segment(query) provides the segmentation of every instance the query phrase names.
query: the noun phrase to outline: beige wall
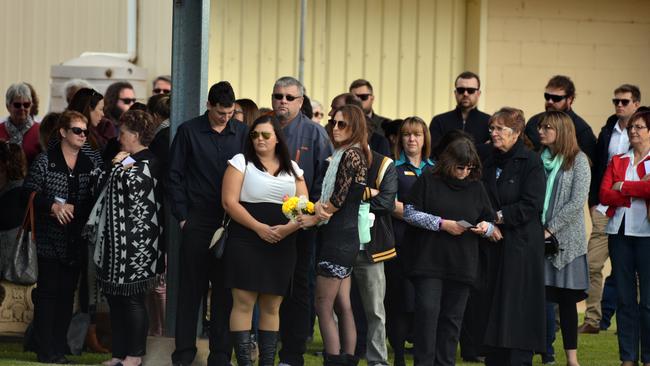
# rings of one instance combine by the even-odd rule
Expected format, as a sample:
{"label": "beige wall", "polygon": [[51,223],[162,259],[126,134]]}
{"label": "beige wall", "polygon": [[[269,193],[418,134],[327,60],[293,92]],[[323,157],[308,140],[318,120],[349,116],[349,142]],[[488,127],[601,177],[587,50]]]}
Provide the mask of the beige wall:
{"label": "beige wall", "polygon": [[[429,120],[434,113],[447,110],[453,103],[451,91],[454,77],[464,68],[466,0],[308,0],[308,4],[305,62],[305,84],[309,96],[327,105],[335,95],[346,91],[352,81],[358,78],[368,79],[374,85],[376,112],[394,118],[417,114]],[[261,106],[269,106],[273,82],[279,77],[286,75],[298,76],[299,19],[300,0],[219,0],[212,2],[209,84],[224,79],[231,81],[237,96],[250,98]]]}
{"label": "beige wall", "polygon": [[[0,0],[0,51],[4,60],[0,63],[0,90],[4,101],[4,93],[11,83],[26,81],[33,84],[41,100],[40,114],[47,112],[50,89],[50,66],[78,57],[82,53],[88,51],[126,53],[126,0],[46,0]],[[150,79],[160,74],[169,74],[171,69],[171,35],[172,1],[150,0],[138,0],[139,14],[138,25],[138,65],[148,69],[148,74]],[[4,107],[0,107],[0,116],[8,114]]]}
{"label": "beige wall", "polygon": [[544,103],[542,93],[549,78],[557,73],[570,76],[575,82],[577,94],[573,109],[589,122],[597,133],[607,117],[613,113],[611,101],[614,89],[622,83],[634,83],[642,89],[642,104],[650,104],[650,73],[648,68],[650,57],[650,1],[626,0],[611,1],[607,0],[488,0],[487,53],[487,71],[483,96],[487,112],[491,113],[505,105],[515,106],[523,109],[528,117],[543,110]]}

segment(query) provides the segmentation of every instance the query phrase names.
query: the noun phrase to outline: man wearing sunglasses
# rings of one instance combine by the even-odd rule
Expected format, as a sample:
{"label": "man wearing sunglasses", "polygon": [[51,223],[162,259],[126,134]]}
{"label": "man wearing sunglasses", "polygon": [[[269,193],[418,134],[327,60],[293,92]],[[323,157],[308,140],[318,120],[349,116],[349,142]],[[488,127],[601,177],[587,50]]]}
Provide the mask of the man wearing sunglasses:
{"label": "man wearing sunglasses", "polygon": [[208,288],[208,281],[212,284],[210,315],[210,352],[207,365],[214,366],[228,366],[232,351],[229,333],[229,319],[232,303],[231,292],[224,287],[223,263],[209,253],[209,245],[213,234],[221,224],[224,213],[221,201],[222,183],[228,160],[243,150],[247,137],[247,126],[233,119],[235,94],[229,82],[223,81],[211,86],[208,96],[207,112],[180,125],[174,138],[170,151],[169,174],[167,187],[171,198],[171,209],[182,230],[182,242],[180,246],[180,266],[175,341],[175,350],[172,356],[173,365],[191,365],[196,355],[197,322],[201,301]]}
{"label": "man wearing sunglasses", "polygon": [[171,76],[167,75],[161,75],[155,78],[152,84],[152,95],[163,94],[167,94],[171,93],[172,86],[171,81]]}
{"label": "man wearing sunglasses", "polygon": [[[575,99],[575,86],[573,82],[569,77],[561,75],[556,75],[551,78],[546,85],[543,97],[545,101],[545,111],[561,111],[566,113],[572,120],[575,126],[577,141],[581,150],[591,159],[594,153],[596,144],[596,138],[591,128],[588,123],[573,111],[572,106]],[[536,150],[541,149],[540,139],[538,129],[538,121],[544,113],[540,113],[530,118],[527,123],[525,131],[526,136],[533,142]]]}
{"label": "man wearing sunglasses", "polygon": [[446,133],[452,130],[463,130],[472,136],[476,145],[485,144],[490,138],[488,129],[489,115],[478,110],[477,105],[481,94],[480,85],[480,79],[478,75],[470,71],[465,71],[457,76],[455,81],[454,94],[457,104],[456,109],[433,117],[429,127],[431,136],[431,145],[434,151],[440,140]]}
{"label": "man wearing sunglasses", "polygon": [[29,86],[25,83],[12,84],[7,90],[6,95],[6,107],[9,112],[9,116],[6,121],[0,124],[0,140],[2,140],[22,146],[29,164],[41,151],[41,147],[39,141],[39,124],[34,121],[30,113],[33,103],[32,94]]}
{"label": "man wearing sunglasses", "polygon": [[[374,132],[384,137],[383,125],[391,121],[390,119],[381,116],[375,113],[373,109],[374,97],[373,88],[369,81],[362,79],[358,79],[350,83],[349,92],[353,94],[360,99],[362,106],[364,112],[370,121],[369,126],[372,132]],[[381,150],[377,152],[384,154]]]}
{"label": "man wearing sunglasses", "polygon": [[[272,108],[282,125],[291,157],[300,167],[304,172],[304,176],[307,186],[310,200],[315,203],[320,197],[322,183],[326,169],[326,160],[334,151],[324,127],[313,122],[300,111],[304,100],[305,88],[298,80],[292,77],[287,76],[279,79],[275,82],[271,96]],[[292,288],[288,290],[280,309],[280,330],[282,342],[282,347],[279,352],[280,364],[295,366],[302,366],[304,362],[303,356],[306,351],[306,341],[310,334],[309,330],[311,309],[310,302],[311,295],[309,284],[311,263],[313,259],[315,247],[315,230],[300,230],[297,235],[297,259],[293,279]]]}
{"label": "man wearing sunglasses", "polygon": [[600,204],[598,195],[602,179],[608,164],[614,155],[625,153],[629,150],[629,142],[627,132],[627,126],[629,119],[637,110],[640,106],[641,93],[637,86],[629,84],[623,84],[614,90],[614,97],[612,101],[615,113],[609,117],[599,134],[596,145],[595,153],[592,157],[592,177],[589,198],[589,204],[592,221],[592,232],[588,244],[588,260],[590,284],[586,301],[587,307],[585,313],[584,322],[579,328],[580,333],[596,334],[602,329],[607,329],[611,318],[616,308],[616,290],[614,283],[614,278],[610,275],[605,282],[605,287],[603,291],[603,277],[602,272],[605,262],[609,256],[607,235],[604,230],[609,218],[605,215],[607,207]]}

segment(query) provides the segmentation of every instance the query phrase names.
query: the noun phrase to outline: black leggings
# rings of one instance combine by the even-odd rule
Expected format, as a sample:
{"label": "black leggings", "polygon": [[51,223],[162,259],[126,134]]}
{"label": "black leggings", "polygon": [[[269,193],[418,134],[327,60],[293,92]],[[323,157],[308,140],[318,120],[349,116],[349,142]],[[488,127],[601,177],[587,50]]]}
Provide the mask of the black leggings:
{"label": "black leggings", "polygon": [[146,355],[146,342],[148,331],[148,317],[145,305],[146,292],[129,296],[122,296],[105,294],[110,307],[110,314],[112,333],[112,354],[114,358],[124,359],[128,356],[139,357]]}
{"label": "black leggings", "polygon": [[553,302],[558,304],[560,320],[560,326],[563,338],[563,344],[565,350],[577,349],[577,340],[578,316],[576,302],[580,300],[576,298],[579,291],[570,289],[554,288],[547,287],[547,296],[549,302]]}

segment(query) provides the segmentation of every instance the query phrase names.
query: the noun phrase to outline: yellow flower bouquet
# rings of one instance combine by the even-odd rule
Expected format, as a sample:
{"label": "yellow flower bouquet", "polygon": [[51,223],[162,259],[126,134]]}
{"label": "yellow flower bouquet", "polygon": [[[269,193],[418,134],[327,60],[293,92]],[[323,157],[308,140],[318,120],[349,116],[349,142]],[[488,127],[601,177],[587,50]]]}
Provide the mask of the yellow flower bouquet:
{"label": "yellow flower bouquet", "polygon": [[301,195],[300,197],[295,196],[291,197],[285,196],[284,201],[282,205],[282,211],[285,216],[292,221],[295,221],[298,216],[301,214],[315,215],[314,202],[309,201],[307,197]]}

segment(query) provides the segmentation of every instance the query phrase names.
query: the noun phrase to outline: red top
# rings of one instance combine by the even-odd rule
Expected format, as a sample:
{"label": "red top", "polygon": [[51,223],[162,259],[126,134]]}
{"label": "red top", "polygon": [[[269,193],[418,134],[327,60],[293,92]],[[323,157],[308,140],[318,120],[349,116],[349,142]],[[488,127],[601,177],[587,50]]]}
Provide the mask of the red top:
{"label": "red top", "polygon": [[[25,152],[28,164],[29,165],[42,150],[40,144],[39,137],[40,135],[39,130],[40,124],[35,122],[31,128],[27,131],[23,137],[23,144],[22,142],[23,151]],[[8,141],[10,137],[6,128],[5,124],[12,122],[6,121],[0,125],[0,140]]]}
{"label": "red top", "polygon": [[[650,181],[632,181],[626,180],[626,171],[630,163],[630,158],[628,153],[614,156],[608,166],[602,180],[599,194],[600,202],[605,205],[609,206],[607,213],[607,217],[613,217],[618,207],[630,207],[631,203],[631,197],[647,199],[646,200],[650,199]],[[642,178],[649,172],[646,173],[644,161],[650,160],[650,156],[646,156],[637,166],[636,170],[639,177]],[[612,185],[617,182],[624,182],[620,192],[612,189]]]}

